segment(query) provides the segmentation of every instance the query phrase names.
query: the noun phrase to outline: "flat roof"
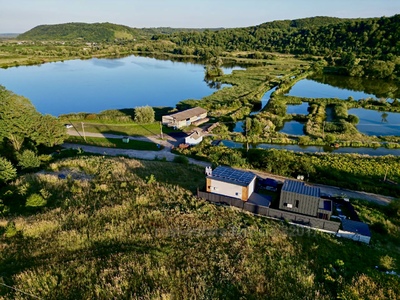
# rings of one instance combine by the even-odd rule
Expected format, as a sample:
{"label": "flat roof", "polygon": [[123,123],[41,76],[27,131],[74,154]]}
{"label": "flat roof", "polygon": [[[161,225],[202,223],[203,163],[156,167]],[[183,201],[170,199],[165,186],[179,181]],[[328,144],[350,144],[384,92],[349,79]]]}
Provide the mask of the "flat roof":
{"label": "flat roof", "polygon": [[225,182],[243,186],[248,186],[253,180],[256,176],[256,175],[250,172],[246,171],[238,170],[228,167],[223,166],[219,166],[213,170],[211,176],[207,176],[207,178],[209,178]]}
{"label": "flat roof", "polygon": [[172,117],[178,121],[186,120],[186,119],[203,114],[208,112],[204,108],[198,107],[193,108],[189,109],[179,112],[169,115],[168,116]]}
{"label": "flat roof", "polygon": [[283,183],[282,191],[292,192],[294,193],[311,196],[316,197],[320,197],[320,188],[307,185],[304,182],[291,180],[285,180],[284,185]]}
{"label": "flat roof", "polygon": [[357,233],[362,235],[371,237],[371,232],[370,234],[369,226],[365,223],[351,220],[345,219],[343,219],[342,222],[342,227],[344,231],[352,232]]}

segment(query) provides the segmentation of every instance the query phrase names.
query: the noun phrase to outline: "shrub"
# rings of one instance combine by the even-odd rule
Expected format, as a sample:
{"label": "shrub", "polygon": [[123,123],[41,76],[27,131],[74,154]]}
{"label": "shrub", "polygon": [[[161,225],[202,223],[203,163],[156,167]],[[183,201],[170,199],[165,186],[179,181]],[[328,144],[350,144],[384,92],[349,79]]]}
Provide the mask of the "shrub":
{"label": "shrub", "polygon": [[22,154],[18,155],[18,165],[22,167],[22,169],[36,168],[40,166],[41,162],[39,157],[31,150],[24,150]]}
{"label": "shrub", "polygon": [[7,224],[4,235],[8,238],[10,238],[16,235],[18,232],[16,228],[15,222],[11,221]]}
{"label": "shrub", "polygon": [[179,156],[181,155],[177,156],[176,156],[173,161],[176,163],[187,164],[185,165],[189,164],[189,159],[187,157],[183,156]]}
{"label": "shrub", "polygon": [[155,118],[155,113],[153,108],[149,106],[145,106],[141,107],[136,107],[135,110],[135,114],[134,121],[137,123],[143,124],[144,123],[150,123],[154,122]]}
{"label": "shrub", "polygon": [[41,195],[34,193],[35,194],[31,194],[27,199],[25,206],[28,207],[42,207],[46,205],[47,203],[47,202]]}
{"label": "shrub", "polygon": [[10,161],[9,162],[6,158],[0,157],[0,181],[5,182],[12,180],[16,177],[17,173],[15,168]]}

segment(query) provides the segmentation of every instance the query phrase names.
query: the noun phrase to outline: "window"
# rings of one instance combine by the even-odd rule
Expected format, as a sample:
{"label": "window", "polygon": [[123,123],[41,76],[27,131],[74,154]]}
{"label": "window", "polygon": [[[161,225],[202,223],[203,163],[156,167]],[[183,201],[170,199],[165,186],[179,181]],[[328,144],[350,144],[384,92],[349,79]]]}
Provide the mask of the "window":
{"label": "window", "polygon": [[236,192],[235,195],[238,196],[239,194],[240,193]]}
{"label": "window", "polygon": [[296,208],[299,208],[299,200],[296,200],[295,205]]}

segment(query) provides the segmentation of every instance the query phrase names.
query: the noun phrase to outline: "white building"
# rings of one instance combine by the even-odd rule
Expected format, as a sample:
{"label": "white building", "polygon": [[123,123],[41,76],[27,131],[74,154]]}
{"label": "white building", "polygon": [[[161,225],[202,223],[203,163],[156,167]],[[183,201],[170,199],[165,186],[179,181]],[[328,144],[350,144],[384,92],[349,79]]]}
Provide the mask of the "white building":
{"label": "white building", "polygon": [[228,167],[223,166],[219,166],[211,172],[211,174],[207,176],[206,181],[206,188],[207,192],[218,194],[243,200],[243,201],[247,201],[253,192],[255,187],[256,175],[250,172],[238,170]]}
{"label": "white building", "polygon": [[203,139],[203,137],[199,131],[195,131],[190,134],[190,135],[185,138],[185,144],[192,145],[196,145],[200,143]]}

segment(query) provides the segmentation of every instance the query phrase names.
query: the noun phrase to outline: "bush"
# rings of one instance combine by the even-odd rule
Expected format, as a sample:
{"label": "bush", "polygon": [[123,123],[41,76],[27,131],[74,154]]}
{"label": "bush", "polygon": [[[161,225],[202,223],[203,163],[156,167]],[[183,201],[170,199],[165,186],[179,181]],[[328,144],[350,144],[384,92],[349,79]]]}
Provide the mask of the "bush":
{"label": "bush", "polygon": [[40,166],[41,162],[39,157],[31,150],[24,150],[22,154],[17,157],[19,162],[18,165],[22,167],[22,169],[36,168]]}
{"label": "bush", "polygon": [[150,123],[154,122],[155,118],[155,113],[153,108],[149,106],[145,106],[141,107],[136,107],[135,110],[135,114],[134,121],[139,124]]}
{"label": "bush", "polygon": [[187,157],[183,156],[176,156],[173,161],[176,163],[187,164],[185,165],[189,164],[189,159]]}
{"label": "bush", "polygon": [[2,182],[6,182],[12,180],[16,177],[17,173],[15,168],[10,161],[9,162],[6,158],[0,157],[0,181]]}
{"label": "bush", "polygon": [[47,203],[47,202],[41,195],[34,193],[35,194],[31,194],[27,199],[25,206],[28,207],[42,207],[46,205]]}

